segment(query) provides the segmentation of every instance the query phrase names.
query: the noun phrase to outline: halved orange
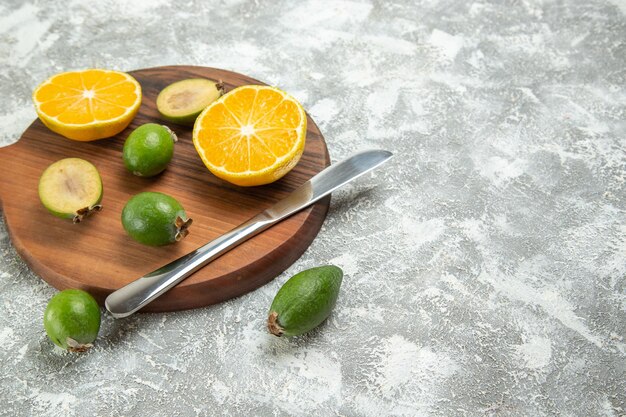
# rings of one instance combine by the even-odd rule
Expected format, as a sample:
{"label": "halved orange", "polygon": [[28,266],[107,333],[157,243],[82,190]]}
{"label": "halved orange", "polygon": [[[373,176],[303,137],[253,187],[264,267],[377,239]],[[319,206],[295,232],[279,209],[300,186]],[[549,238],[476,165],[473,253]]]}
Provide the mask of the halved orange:
{"label": "halved orange", "polygon": [[253,85],[248,85],[234,89],[211,104],[198,116],[194,125],[193,140],[196,150],[209,170],[218,177],[240,186],[254,186],[266,184],[276,181],[289,172],[298,162],[304,150],[307,124],[305,111],[297,100],[290,95],[274,87]]}
{"label": "halved orange", "polygon": [[135,116],[141,103],[141,86],[130,74],[116,71],[99,69],[88,69],[81,71],[75,71],[60,73],[49,78],[35,89],[32,97],[39,117],[44,124],[53,131],[70,139],[81,141],[90,141],[113,136],[125,129]]}

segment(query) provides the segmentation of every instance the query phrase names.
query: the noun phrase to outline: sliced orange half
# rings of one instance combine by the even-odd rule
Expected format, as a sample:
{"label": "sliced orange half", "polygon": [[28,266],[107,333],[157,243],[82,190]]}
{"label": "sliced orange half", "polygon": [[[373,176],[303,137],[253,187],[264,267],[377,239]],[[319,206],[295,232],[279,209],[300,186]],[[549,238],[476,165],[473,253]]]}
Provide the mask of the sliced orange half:
{"label": "sliced orange half", "polygon": [[307,125],[305,111],[297,100],[288,94],[276,88],[267,86],[248,85],[236,88],[209,105],[198,117],[194,125],[193,140],[196,150],[209,170],[218,177],[240,186],[256,186],[274,182],[289,172],[298,162],[304,150]]}
{"label": "sliced orange half", "polygon": [[35,89],[32,97],[39,117],[44,124],[53,131],[70,139],[81,141],[89,141],[113,136],[125,129],[135,116],[141,103],[141,86],[130,74],[111,70],[89,69],[88,70],[59,73],[49,78]]}

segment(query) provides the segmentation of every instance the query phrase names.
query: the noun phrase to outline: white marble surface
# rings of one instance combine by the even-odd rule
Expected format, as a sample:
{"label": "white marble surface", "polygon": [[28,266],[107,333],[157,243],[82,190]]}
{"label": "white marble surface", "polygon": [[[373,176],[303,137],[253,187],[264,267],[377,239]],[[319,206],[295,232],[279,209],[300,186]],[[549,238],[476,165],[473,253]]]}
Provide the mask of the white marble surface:
{"label": "white marble surface", "polygon": [[[127,70],[169,64],[207,65],[241,72],[285,89],[300,99],[325,133],[333,162],[359,149],[386,148],[398,155],[385,169],[335,195],[324,228],[305,255],[275,281],[250,294],[213,307],[170,314],[138,315],[119,322],[105,315],[96,348],[84,355],[63,354],[46,339],[42,324],[43,309],[55,291],[33,274],[15,252],[2,222],[0,234],[0,415],[13,416],[386,416],[626,416],[626,71],[626,4],[622,1],[327,1],[213,1],[117,0],[60,2],[3,0],[0,6],[0,146],[13,143],[36,116],[29,98],[34,87],[52,73],[91,66]],[[307,336],[291,340],[271,338],[264,328],[265,313],[277,289],[292,273],[324,263],[341,265],[346,275],[336,310],[326,324]]]}

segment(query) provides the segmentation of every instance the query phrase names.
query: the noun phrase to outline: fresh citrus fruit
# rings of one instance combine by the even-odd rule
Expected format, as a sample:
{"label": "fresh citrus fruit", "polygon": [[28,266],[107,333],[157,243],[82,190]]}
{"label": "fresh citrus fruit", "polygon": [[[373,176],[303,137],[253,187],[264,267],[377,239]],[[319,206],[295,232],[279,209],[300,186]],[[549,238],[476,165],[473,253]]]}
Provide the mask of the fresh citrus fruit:
{"label": "fresh citrus fruit", "polygon": [[44,124],[53,131],[70,139],[81,141],[89,141],[113,136],[125,129],[137,113],[141,102],[141,86],[130,74],[111,70],[89,69],[88,70],[59,73],[49,78],[35,89],[32,97],[39,117]]}
{"label": "fresh citrus fruit", "polygon": [[194,125],[193,141],[197,151],[208,169],[215,175],[234,184],[242,186],[255,186],[271,183],[284,176],[297,164],[304,150],[307,123],[305,111],[296,99],[277,88],[266,86],[249,85],[236,88],[211,104],[199,115]]}
{"label": "fresh citrus fruit", "polygon": [[147,177],[155,176],[163,171],[171,160],[174,152],[174,144],[177,140],[177,136],[166,126],[153,123],[146,123],[135,129],[128,137],[125,142],[123,149],[123,160],[126,167],[129,171],[138,176]]}

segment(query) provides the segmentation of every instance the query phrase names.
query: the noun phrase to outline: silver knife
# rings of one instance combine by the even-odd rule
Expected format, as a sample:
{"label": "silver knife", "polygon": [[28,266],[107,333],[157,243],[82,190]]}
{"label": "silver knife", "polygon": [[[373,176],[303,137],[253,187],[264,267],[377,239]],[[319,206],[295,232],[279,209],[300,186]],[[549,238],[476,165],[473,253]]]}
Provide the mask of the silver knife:
{"label": "silver knife", "polygon": [[282,220],[318,201],[349,182],[381,165],[393,156],[391,152],[382,150],[371,150],[358,153],[340,162],[326,168],[299,187],[286,197],[269,208],[228,232],[194,251],[132,282],[110,294],[105,301],[106,308],[116,318],[128,317],[157,298],[202,267],[231,249]]}

